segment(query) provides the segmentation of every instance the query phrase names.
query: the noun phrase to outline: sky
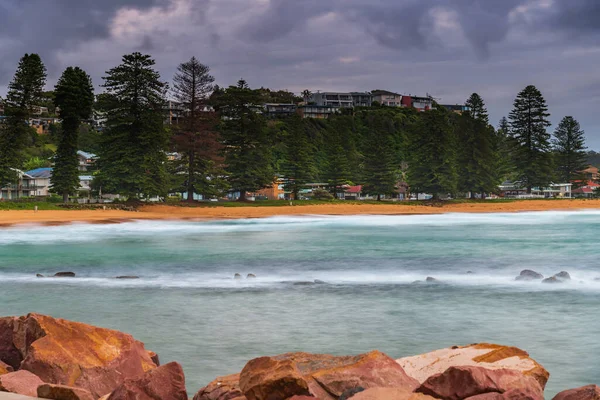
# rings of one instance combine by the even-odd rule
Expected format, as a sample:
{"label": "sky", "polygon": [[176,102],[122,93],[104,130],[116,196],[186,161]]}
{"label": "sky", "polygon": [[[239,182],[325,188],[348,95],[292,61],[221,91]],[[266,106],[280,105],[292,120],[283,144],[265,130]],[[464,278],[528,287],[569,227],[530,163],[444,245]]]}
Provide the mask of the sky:
{"label": "sky", "polygon": [[242,77],[252,86],[294,91],[364,91],[384,89],[404,94],[431,95],[444,104],[464,103],[471,93],[477,92],[485,99],[493,124],[510,112],[515,97],[526,85],[535,84],[542,92],[550,109],[553,131],[562,117],[569,115],[578,119],[586,133],[589,148],[600,151],[600,1],[595,0],[96,0],[0,0],[0,96],[4,96],[19,59],[25,53],[39,53],[48,69],[48,90],[67,66],[80,66],[90,74],[99,93],[104,72],[120,63],[122,55],[136,51],[153,55],[164,81],[170,82],[178,64],[194,56],[209,66],[219,86],[229,86]]}

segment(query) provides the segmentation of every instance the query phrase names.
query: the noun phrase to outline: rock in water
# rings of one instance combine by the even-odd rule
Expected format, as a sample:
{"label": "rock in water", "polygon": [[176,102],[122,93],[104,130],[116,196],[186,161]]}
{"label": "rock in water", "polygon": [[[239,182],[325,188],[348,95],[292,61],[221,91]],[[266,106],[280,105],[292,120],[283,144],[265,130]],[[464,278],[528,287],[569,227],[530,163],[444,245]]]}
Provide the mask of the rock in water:
{"label": "rock in water", "polygon": [[426,282],[432,283],[437,282],[439,281],[435,278],[431,277],[427,277],[425,281]]}
{"label": "rock in water", "polygon": [[237,273],[234,275],[234,279],[240,279],[242,278],[241,274]]}
{"label": "rock in water", "polygon": [[43,384],[38,387],[37,392],[37,396],[44,399],[63,400],[94,400],[94,398],[90,392],[84,389],[61,385],[47,384]]}
{"label": "rock in water", "polygon": [[590,385],[568,390],[558,393],[552,400],[600,400],[600,387],[596,385]]}
{"label": "rock in water", "polygon": [[543,367],[530,357],[527,352],[518,348],[486,343],[481,343],[462,347],[456,347],[442,349],[416,356],[402,358],[397,360],[407,374],[421,383],[425,382],[430,376],[442,373],[452,366],[478,366],[490,369],[508,369],[516,371],[526,376],[531,376],[535,378],[543,390],[549,377],[549,373]]}
{"label": "rock in water", "polygon": [[356,356],[337,357],[329,355],[301,353],[290,353],[272,357],[263,357],[252,360],[246,364],[240,375],[240,388],[248,400],[286,399],[295,395],[313,396],[322,399],[339,398],[344,392],[360,387],[366,389],[382,386],[404,388],[409,391],[413,391],[418,385],[417,381],[406,374],[402,368],[390,358],[381,352],[374,351],[369,353]]}
{"label": "rock in water", "polygon": [[44,278],[44,275],[38,273],[37,275],[36,273],[36,277],[39,278]]}
{"label": "rock in water", "polygon": [[154,400],[158,399],[173,400],[188,400],[185,384],[185,379],[182,367],[177,362],[172,362],[151,370],[139,377],[127,379],[109,395],[108,400]]}
{"label": "rock in water", "polygon": [[140,279],[140,277],[138,276],[117,276],[116,279],[130,280],[133,279]]}
{"label": "rock in water", "polygon": [[116,331],[37,314],[30,314],[12,321],[12,329],[8,335],[0,328],[0,358],[9,363],[3,356],[5,351],[15,359],[13,348],[17,349],[19,357],[23,359],[19,369],[32,372],[47,383],[77,387],[90,391],[95,398],[105,395],[129,378],[138,376],[156,367],[142,343],[136,340],[130,335]]}
{"label": "rock in water", "polygon": [[526,269],[526,270],[521,271],[520,275],[515,278],[515,280],[522,280],[526,281],[531,280],[540,280],[544,278],[545,277],[541,274],[537,273],[536,271]]}
{"label": "rock in water", "polygon": [[565,271],[561,271],[560,273],[554,275],[554,277],[555,277],[562,280],[571,280],[571,277],[569,273]]}
{"label": "rock in water", "polygon": [[251,273],[249,273],[246,278],[249,279],[257,278],[256,277],[256,275]]}
{"label": "rock in water", "polygon": [[318,279],[315,279],[314,282],[316,284],[326,284],[326,282]]}
{"label": "rock in water", "polygon": [[563,281],[559,279],[554,276],[553,277],[547,278],[543,280],[542,279],[542,283],[548,283],[553,284],[558,283],[562,283]]}
{"label": "rock in water", "polygon": [[246,400],[246,398],[241,390],[239,386],[239,380],[240,374],[233,374],[215,379],[205,387],[199,390],[194,397],[193,400],[229,400],[233,399],[238,400]]}
{"label": "rock in water", "polygon": [[73,272],[59,272],[52,275],[55,277],[74,277],[77,275]]}
{"label": "rock in water", "polygon": [[37,392],[38,387],[44,383],[40,378],[30,372],[21,370],[19,371],[13,372],[0,376],[0,391],[13,393],[33,397],[37,397],[38,393]]}
{"label": "rock in water", "polygon": [[497,369],[493,370],[475,366],[454,366],[449,368],[443,373],[430,376],[416,391],[439,399],[448,400],[462,400],[475,396],[488,393],[502,393],[512,390],[528,390],[535,394],[536,399],[543,400],[543,390],[540,385],[533,377],[524,375],[520,372],[514,370],[504,369]]}

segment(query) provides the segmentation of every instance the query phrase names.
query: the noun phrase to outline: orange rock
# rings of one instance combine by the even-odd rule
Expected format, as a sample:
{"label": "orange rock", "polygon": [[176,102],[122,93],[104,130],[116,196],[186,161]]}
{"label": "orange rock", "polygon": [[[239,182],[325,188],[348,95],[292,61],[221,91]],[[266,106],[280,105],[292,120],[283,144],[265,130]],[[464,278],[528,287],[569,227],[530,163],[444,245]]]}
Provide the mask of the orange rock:
{"label": "orange rock", "polygon": [[481,343],[461,347],[457,346],[415,356],[398,359],[397,362],[403,367],[407,374],[422,383],[430,376],[441,373],[452,366],[479,366],[489,369],[510,369],[535,378],[544,389],[549,377],[549,372],[529,356],[527,352],[519,348],[485,343]]}
{"label": "orange rock", "polygon": [[197,392],[193,399],[194,400],[230,400],[234,399],[239,400],[246,400],[246,398],[243,394],[239,386],[239,378],[240,374],[235,374],[222,377],[219,377]]}
{"label": "orange rock", "polygon": [[160,362],[158,354],[152,351],[148,351],[150,358],[157,367],[160,366]]}
{"label": "orange rock", "polygon": [[4,363],[10,365],[14,370],[18,369],[23,358],[21,353],[16,347],[13,339],[14,337],[14,333],[15,325],[18,320],[16,317],[4,317],[0,319],[0,360]]}
{"label": "orange rock", "polygon": [[[29,371],[40,377],[44,382],[86,389],[96,398],[108,393],[128,378],[140,376],[145,372],[156,367],[142,343],[136,340],[130,335],[116,331],[36,314],[30,314],[13,322],[12,343],[23,358],[21,369]],[[4,339],[2,347],[11,350]]]}
{"label": "orange rock", "polygon": [[416,393],[400,388],[371,388],[357,394],[350,398],[350,400],[436,400],[432,397],[421,393]]}
{"label": "orange rock", "polygon": [[0,376],[0,391],[14,393],[26,396],[37,397],[37,388],[44,383],[39,377],[27,371],[16,371]]}
{"label": "orange rock", "polygon": [[395,361],[381,352],[374,351],[363,355],[338,357],[329,355],[302,353],[290,353],[272,357],[263,357],[252,360],[245,366],[240,375],[240,387],[242,391],[249,400],[278,399],[285,399],[294,395],[311,395],[322,400],[336,399],[346,391],[358,388],[387,387],[404,388],[412,392],[418,385],[418,381],[409,377]]}
{"label": "orange rock", "polygon": [[112,392],[107,400],[155,400],[159,399],[170,400],[188,400],[185,384],[185,379],[182,367],[177,362],[172,362],[160,367],[150,370],[141,376],[136,378],[129,378]]}
{"label": "orange rock", "polygon": [[60,385],[47,384],[39,385],[37,392],[37,396],[44,399],[61,400],[94,400],[94,398],[90,392],[84,389]]}
{"label": "orange rock", "polygon": [[589,385],[574,389],[572,389],[561,392],[554,397],[553,400],[600,400],[600,387],[596,385]]}
{"label": "orange rock", "polygon": [[7,364],[6,364],[0,360],[0,375],[6,374],[14,371],[13,367]]}
{"label": "orange rock", "polygon": [[444,373],[434,375],[428,378],[416,391],[417,392],[429,395],[439,399],[448,400],[461,400],[488,393],[504,393],[513,390],[520,390],[525,392],[529,392],[535,395],[536,400],[543,400],[543,391],[535,378],[524,375],[520,372],[512,370],[506,369],[489,370],[482,367],[464,366],[450,367]]}

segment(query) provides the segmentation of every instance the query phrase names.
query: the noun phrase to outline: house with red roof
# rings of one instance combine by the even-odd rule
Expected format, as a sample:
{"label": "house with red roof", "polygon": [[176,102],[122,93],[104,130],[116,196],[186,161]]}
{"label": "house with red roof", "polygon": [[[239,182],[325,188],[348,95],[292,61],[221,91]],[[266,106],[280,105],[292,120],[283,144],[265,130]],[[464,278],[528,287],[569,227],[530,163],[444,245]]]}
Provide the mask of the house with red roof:
{"label": "house with red roof", "polygon": [[573,189],[572,192],[573,197],[585,198],[589,198],[594,197],[596,189],[600,188],[600,184],[590,180],[591,181],[587,181],[585,185],[581,186],[576,189]]}

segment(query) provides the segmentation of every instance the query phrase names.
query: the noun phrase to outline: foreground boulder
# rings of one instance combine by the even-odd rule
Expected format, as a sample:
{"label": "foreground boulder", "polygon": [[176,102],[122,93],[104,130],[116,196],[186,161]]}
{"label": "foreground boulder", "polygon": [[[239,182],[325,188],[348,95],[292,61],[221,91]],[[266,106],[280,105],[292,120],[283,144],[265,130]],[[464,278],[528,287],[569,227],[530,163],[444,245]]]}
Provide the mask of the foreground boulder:
{"label": "foreground boulder", "polygon": [[458,367],[450,367],[443,373],[434,375],[428,378],[416,391],[417,392],[429,395],[438,399],[449,400],[461,400],[488,393],[495,393],[502,394],[509,391],[514,390],[528,391],[534,394],[536,400],[544,400],[542,388],[534,378],[513,370],[503,369],[492,370],[480,367],[468,366],[460,366]]}
{"label": "foreground boulder", "polygon": [[507,369],[516,371],[524,375],[535,378],[543,390],[549,377],[549,373],[543,367],[530,357],[528,353],[518,348],[485,343],[480,343],[467,346],[447,348],[415,356],[402,358],[397,360],[407,374],[421,383],[425,382],[430,376],[442,373],[452,366],[479,366],[488,369]]}
{"label": "foreground boulder", "polygon": [[553,400],[600,400],[600,387],[596,385],[589,385],[574,389],[572,389],[561,392],[554,397]]}
{"label": "foreground boulder", "polygon": [[14,371],[14,368],[11,366],[7,364],[6,364],[0,360],[0,375],[6,374]]}
{"label": "foreground boulder", "polygon": [[290,353],[272,357],[263,357],[252,360],[246,364],[240,375],[240,388],[248,400],[283,400],[296,395],[314,396],[322,400],[337,399],[346,391],[358,388],[368,389],[374,387],[389,387],[402,388],[412,392],[418,386],[418,382],[406,374],[400,365],[386,355],[378,351],[374,351],[363,355],[339,357],[329,355],[300,353]]}
{"label": "foreground boulder", "polygon": [[14,332],[17,323],[19,319],[15,317],[4,317],[0,319],[0,361],[16,370],[18,369],[23,358],[22,354],[16,346],[13,340]]}
{"label": "foreground boulder", "polygon": [[10,364],[6,357],[13,361],[23,360],[20,366],[21,370],[29,371],[48,383],[82,388],[88,390],[96,398],[109,393],[128,378],[137,377],[156,366],[141,342],[137,341],[130,335],[107,329],[37,314],[31,314],[10,320],[7,326],[10,330],[0,330],[0,359]]}
{"label": "foreground boulder", "polygon": [[60,385],[47,384],[43,384],[38,387],[37,391],[37,395],[39,398],[57,400],[94,400],[94,398],[90,392],[84,389]]}
{"label": "foreground boulder", "polygon": [[414,393],[404,389],[394,388],[372,388],[361,392],[351,397],[350,400],[436,400],[432,397],[421,393]]}
{"label": "foreground boulder", "polygon": [[540,274],[535,271],[526,269],[526,270],[521,271],[520,275],[515,278],[515,280],[519,281],[540,280],[544,278],[545,277],[541,274]]}
{"label": "foreground boulder", "polygon": [[177,362],[172,362],[157,368],[150,370],[140,377],[128,379],[112,392],[107,400],[154,400],[158,399],[171,400],[188,400],[185,384],[185,379],[182,367]]}
{"label": "foreground boulder", "polygon": [[240,374],[227,375],[229,376],[219,377],[205,387],[199,390],[194,397],[193,400],[247,400],[240,388],[239,383]]}
{"label": "foreground boulder", "polygon": [[17,371],[0,376],[0,391],[13,393],[32,397],[36,397],[38,387],[44,383],[39,377],[27,371]]}

